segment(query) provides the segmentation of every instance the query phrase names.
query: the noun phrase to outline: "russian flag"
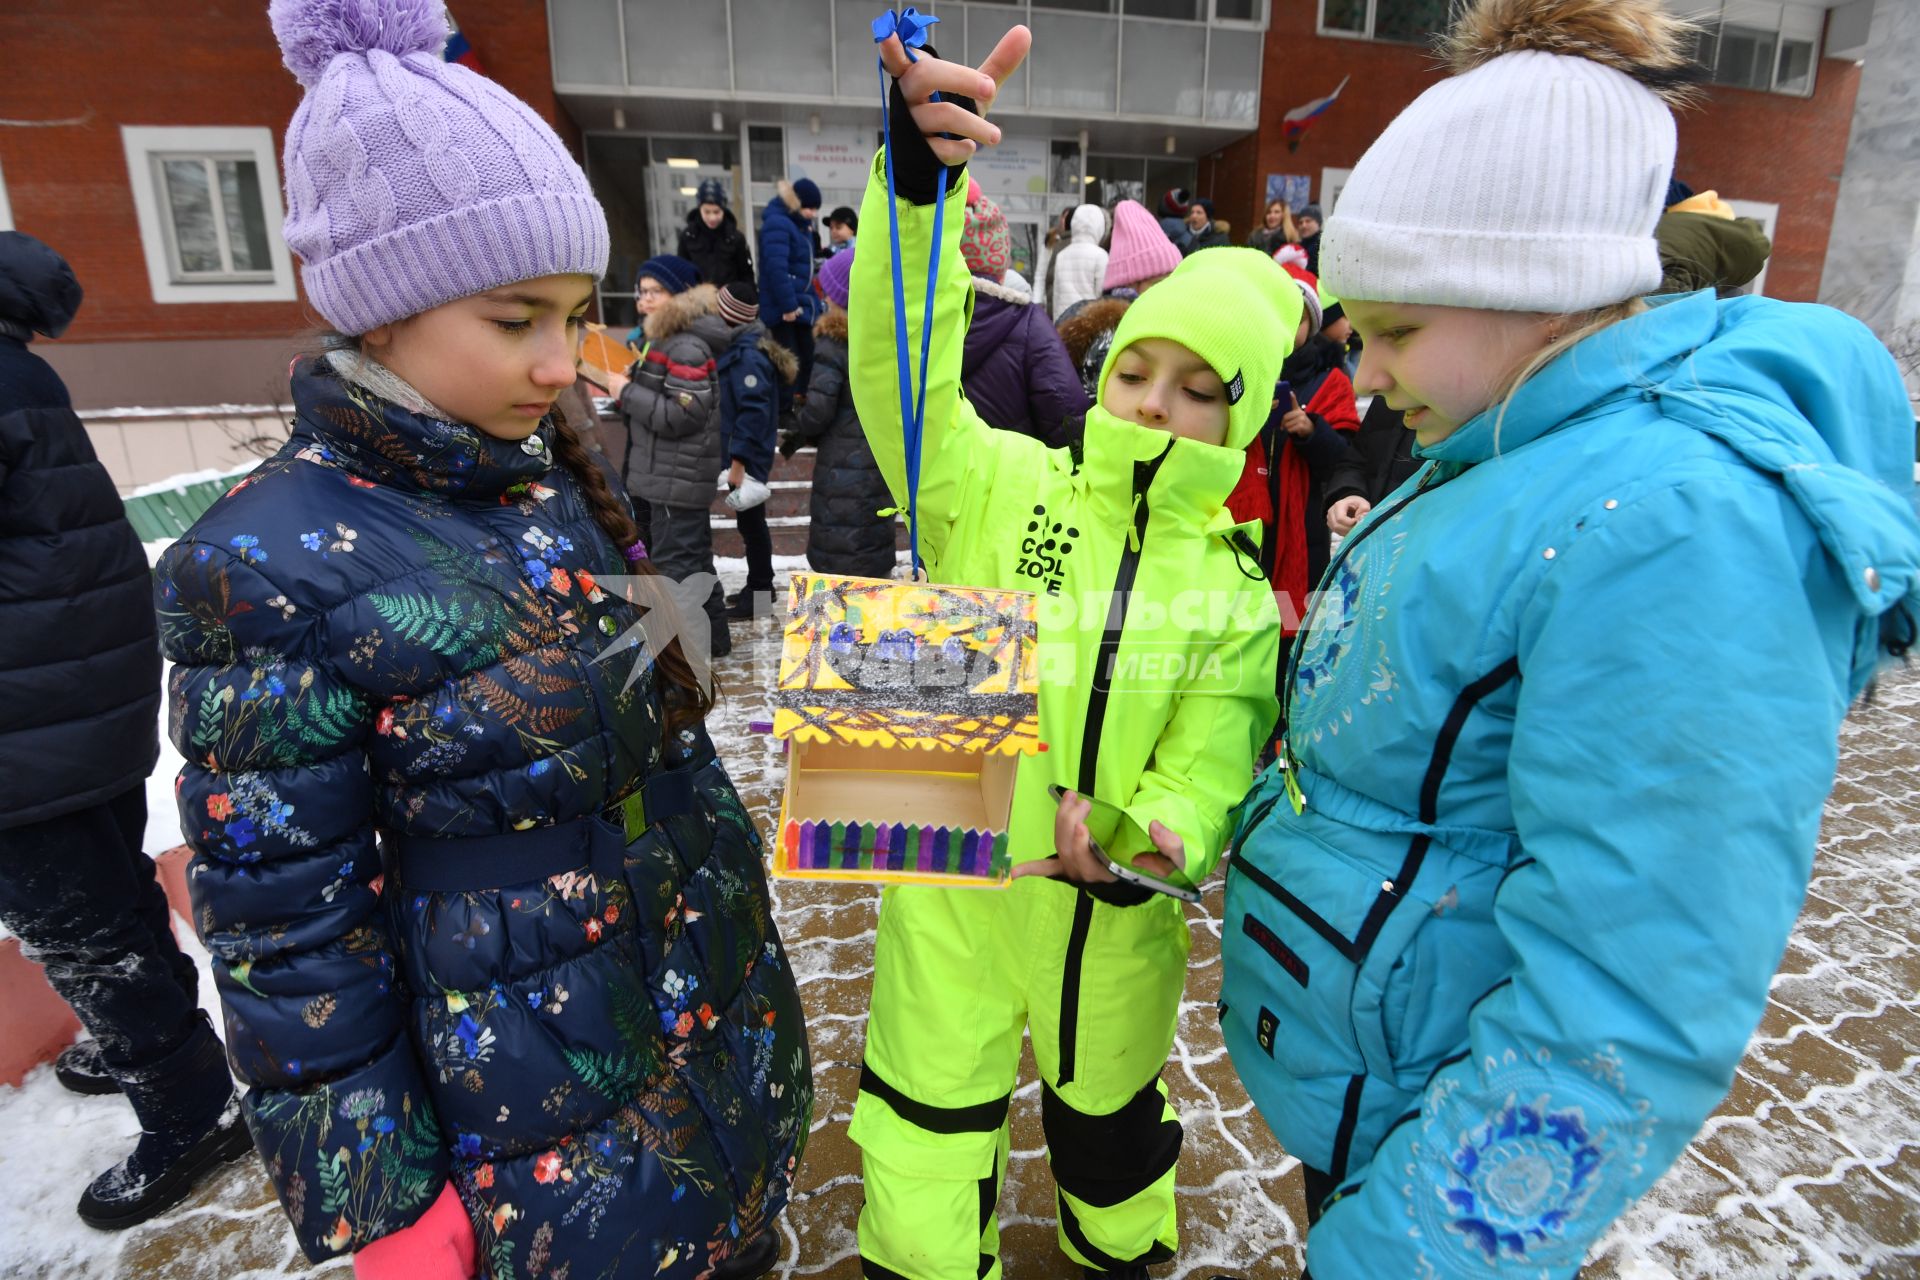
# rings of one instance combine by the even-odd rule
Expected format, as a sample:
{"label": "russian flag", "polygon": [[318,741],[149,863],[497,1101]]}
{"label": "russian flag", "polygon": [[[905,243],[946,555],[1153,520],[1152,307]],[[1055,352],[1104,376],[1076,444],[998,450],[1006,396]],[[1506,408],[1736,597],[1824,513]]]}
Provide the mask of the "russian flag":
{"label": "russian flag", "polygon": [[452,29],[443,53],[443,61],[461,64],[478,74],[485,74],[471,46],[449,13],[448,21]]}
{"label": "russian flag", "polygon": [[1282,118],[1283,135],[1287,139],[1289,150],[1296,149],[1307,128],[1336,101],[1350,80],[1350,76],[1344,78],[1332,93],[1287,111]]}

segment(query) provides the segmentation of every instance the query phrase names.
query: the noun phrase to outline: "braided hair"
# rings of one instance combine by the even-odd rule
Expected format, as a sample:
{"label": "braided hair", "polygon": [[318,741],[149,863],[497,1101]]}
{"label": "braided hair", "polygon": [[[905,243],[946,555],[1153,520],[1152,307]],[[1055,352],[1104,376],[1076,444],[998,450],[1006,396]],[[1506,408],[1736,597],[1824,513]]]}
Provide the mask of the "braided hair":
{"label": "braided hair", "polygon": [[[549,419],[554,428],[553,452],[557,461],[576,482],[596,523],[618,549],[626,551],[639,544],[639,532],[627,501],[613,492],[599,462],[562,414],[555,412]],[[678,637],[655,656],[659,667],[667,679],[668,728],[677,731],[702,721],[714,705],[712,691],[700,684]],[[628,573],[654,576],[659,571],[650,558],[630,559]]]}

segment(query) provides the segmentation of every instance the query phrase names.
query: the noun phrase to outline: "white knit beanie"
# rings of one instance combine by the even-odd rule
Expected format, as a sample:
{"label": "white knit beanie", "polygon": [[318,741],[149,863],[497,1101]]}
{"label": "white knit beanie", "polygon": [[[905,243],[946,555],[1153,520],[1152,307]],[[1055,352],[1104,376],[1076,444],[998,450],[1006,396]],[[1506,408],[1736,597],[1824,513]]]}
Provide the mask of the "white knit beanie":
{"label": "white knit beanie", "polygon": [[[1575,313],[1652,292],[1661,282],[1661,268],[1654,232],[1676,156],[1676,123],[1659,93],[1623,71],[1588,58],[1530,48],[1501,53],[1426,90],[1396,118],[1360,159],[1322,230],[1321,277],[1339,297],[1508,311]],[[1552,3],[1485,5],[1552,19]]]}

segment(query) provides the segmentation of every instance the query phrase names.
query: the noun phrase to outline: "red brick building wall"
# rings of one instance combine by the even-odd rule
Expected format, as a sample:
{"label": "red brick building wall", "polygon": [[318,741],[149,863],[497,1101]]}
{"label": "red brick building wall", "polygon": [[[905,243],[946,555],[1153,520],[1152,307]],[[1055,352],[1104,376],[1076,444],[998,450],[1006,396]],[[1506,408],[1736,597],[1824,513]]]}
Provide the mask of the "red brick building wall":
{"label": "red brick building wall", "polygon": [[[1321,170],[1350,167],[1399,111],[1442,75],[1430,54],[1420,47],[1316,35],[1318,5],[1311,0],[1274,4],[1265,43],[1259,131],[1200,163],[1199,183],[1240,237],[1260,219],[1267,173],[1309,174],[1315,200],[1321,199]],[[1853,62],[1824,59],[1818,65],[1815,94],[1809,98],[1717,87],[1707,88],[1701,104],[1679,113],[1678,175],[1696,190],[1716,189],[1726,198],[1775,202],[1780,208],[1765,290],[1769,296],[1806,301],[1816,299],[1844,163],[1860,70]],[[1280,121],[1286,111],[1332,91],[1346,75],[1352,78],[1340,99],[1313,125],[1296,151],[1288,152]]]}
{"label": "red brick building wall", "polygon": [[[120,126],[265,126],[280,139],[301,97],[301,88],[281,63],[263,3],[223,3],[219,0],[89,0],[12,0],[0,8],[0,48],[10,51],[0,83],[0,119],[48,122],[31,127],[0,126],[0,162],[16,228],[47,240],[70,261],[86,292],[85,303],[63,343],[260,338],[302,332],[317,320],[304,302],[159,304],[151,297]],[[541,112],[578,154],[578,130],[554,97],[545,8],[528,0],[452,0],[450,7],[486,72]]]}

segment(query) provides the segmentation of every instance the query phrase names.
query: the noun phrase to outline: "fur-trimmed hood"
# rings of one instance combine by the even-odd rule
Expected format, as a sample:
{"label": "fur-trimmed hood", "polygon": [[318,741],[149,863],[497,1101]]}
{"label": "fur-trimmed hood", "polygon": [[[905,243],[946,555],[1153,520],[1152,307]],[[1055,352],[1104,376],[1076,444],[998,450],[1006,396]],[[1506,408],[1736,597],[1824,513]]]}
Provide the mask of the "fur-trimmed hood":
{"label": "fur-trimmed hood", "polygon": [[1034,300],[1030,292],[1024,292],[993,281],[983,276],[975,275],[971,279],[977,294],[1018,306],[1032,305]]}
{"label": "fur-trimmed hood", "polygon": [[1116,329],[1131,300],[1116,298],[1099,298],[1079,306],[1060,321],[1057,327],[1071,359],[1079,366],[1096,338]]}
{"label": "fur-trimmed hood", "polygon": [[798,378],[799,364],[797,356],[774,338],[761,321],[755,321],[744,329],[731,329],[727,345],[738,344],[751,333],[759,350],[768,357],[779,380],[787,384],[794,384]]}
{"label": "fur-trimmed hood", "polygon": [[717,349],[730,340],[730,328],[719,314],[717,286],[701,284],[666,299],[653,314],[645,318],[642,328],[647,339],[652,342],[663,342],[678,334],[691,331]]}
{"label": "fur-trimmed hood", "polygon": [[767,354],[782,382],[793,385],[797,380],[799,369],[799,362],[797,356],[783,345],[774,340],[770,334],[763,333],[759,342],[760,349]]}
{"label": "fur-trimmed hood", "polygon": [[791,215],[792,214],[797,220],[800,216],[801,204],[797,193],[788,179],[780,179],[776,185],[777,197]]}
{"label": "fur-trimmed hood", "polygon": [[815,324],[813,332],[817,338],[829,338],[846,345],[848,338],[848,320],[846,311],[838,308],[831,308]]}

